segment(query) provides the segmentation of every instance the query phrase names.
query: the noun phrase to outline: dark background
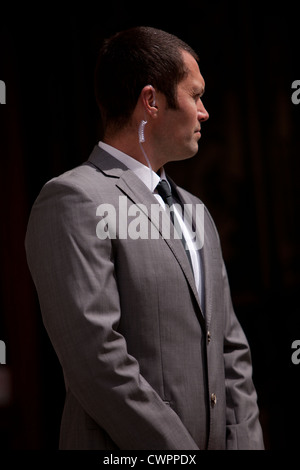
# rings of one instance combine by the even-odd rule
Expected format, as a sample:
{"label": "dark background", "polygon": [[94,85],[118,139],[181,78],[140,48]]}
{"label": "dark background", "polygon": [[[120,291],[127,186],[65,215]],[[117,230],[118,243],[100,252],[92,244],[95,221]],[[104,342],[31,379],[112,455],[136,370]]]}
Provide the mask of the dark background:
{"label": "dark background", "polygon": [[[93,72],[98,50],[104,37],[131,26],[148,25],[160,28],[177,35],[194,47],[200,57],[200,69],[206,81],[204,103],[210,114],[210,120],[204,124],[198,155],[188,161],[168,165],[167,170],[176,182],[201,198],[209,208],[219,230],[236,312],[250,342],[266,448],[283,450],[297,448],[300,435],[298,424],[300,420],[300,367],[291,362],[291,343],[300,337],[298,294],[300,288],[298,211],[299,207],[299,139],[300,107],[291,103],[292,82],[300,78],[300,55],[297,11],[287,3],[278,7],[255,6],[252,2],[209,2],[187,0],[181,4],[155,1],[142,5],[116,1],[104,9],[101,3],[69,10],[67,14],[58,9],[43,7],[23,11],[15,4],[15,11],[2,15],[0,31],[0,79],[6,82],[7,102],[0,107],[0,211],[1,223],[0,256],[1,265],[0,336],[7,346],[7,365],[0,366],[0,447],[11,449],[57,449],[60,418],[64,396],[62,373],[41,321],[37,297],[27,267],[24,249],[24,238],[30,209],[42,186],[47,180],[85,161],[99,138],[100,123],[93,93]],[[11,386],[8,401],[1,400],[7,377]]]}

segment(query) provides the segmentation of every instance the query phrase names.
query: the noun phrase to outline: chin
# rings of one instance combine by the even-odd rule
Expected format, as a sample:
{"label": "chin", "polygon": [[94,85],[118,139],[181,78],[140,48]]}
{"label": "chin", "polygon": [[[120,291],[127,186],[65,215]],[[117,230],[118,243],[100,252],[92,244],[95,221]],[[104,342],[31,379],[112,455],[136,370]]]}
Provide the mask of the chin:
{"label": "chin", "polygon": [[174,152],[173,154],[173,159],[168,160],[171,161],[181,161],[193,158],[198,152],[198,143],[195,144],[195,141],[194,143],[181,149],[183,150],[179,153],[176,152],[176,157]]}
{"label": "chin", "polygon": [[189,153],[186,157],[185,159],[188,159],[194,157],[198,152],[198,144],[194,145],[191,149],[190,147],[190,151]]}
{"label": "chin", "polygon": [[197,151],[187,153],[186,152],[184,156],[183,153],[181,156],[173,160],[176,161],[182,161],[187,160],[192,158],[197,154],[198,150],[195,150]]}

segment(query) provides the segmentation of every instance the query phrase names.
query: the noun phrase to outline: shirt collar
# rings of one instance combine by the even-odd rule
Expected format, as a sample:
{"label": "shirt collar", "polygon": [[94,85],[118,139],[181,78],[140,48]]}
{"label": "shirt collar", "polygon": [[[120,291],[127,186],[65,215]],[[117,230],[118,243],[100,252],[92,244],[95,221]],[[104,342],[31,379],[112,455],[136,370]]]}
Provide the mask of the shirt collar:
{"label": "shirt collar", "polygon": [[164,167],[162,167],[160,171],[160,181],[163,180],[164,180],[168,183],[169,187],[170,185],[165,172]]}
{"label": "shirt collar", "polygon": [[[136,175],[148,188],[152,192],[154,191],[160,179],[167,179],[163,168],[161,170],[161,178],[157,174],[147,166],[138,161],[137,160],[112,146],[101,141],[98,144],[98,146],[110,154],[121,162],[125,165],[132,171],[136,174]],[[152,178],[150,177],[152,172]]]}

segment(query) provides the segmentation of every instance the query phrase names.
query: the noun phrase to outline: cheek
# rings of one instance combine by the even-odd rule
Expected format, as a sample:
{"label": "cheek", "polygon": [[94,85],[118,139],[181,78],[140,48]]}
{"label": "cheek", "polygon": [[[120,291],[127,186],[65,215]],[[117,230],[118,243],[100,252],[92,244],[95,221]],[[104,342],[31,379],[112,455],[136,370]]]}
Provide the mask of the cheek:
{"label": "cheek", "polygon": [[194,130],[197,125],[197,117],[198,113],[197,111],[197,107],[194,102],[192,103],[191,103],[186,107],[182,117],[182,121],[185,125],[185,127]]}
{"label": "cheek", "polygon": [[191,139],[197,126],[197,109],[193,102],[189,104],[184,106],[183,106],[178,110],[171,112],[166,116],[164,120],[160,122],[159,127],[160,133],[169,140],[169,145],[173,143],[181,143],[185,140]]}

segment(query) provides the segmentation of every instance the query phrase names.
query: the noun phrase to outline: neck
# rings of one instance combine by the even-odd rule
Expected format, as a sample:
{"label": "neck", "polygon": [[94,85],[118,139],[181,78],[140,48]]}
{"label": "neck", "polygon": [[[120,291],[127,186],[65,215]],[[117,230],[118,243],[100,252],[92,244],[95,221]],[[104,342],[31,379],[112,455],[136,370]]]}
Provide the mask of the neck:
{"label": "neck", "polygon": [[144,153],[145,152],[150,164],[153,171],[158,172],[162,165],[156,162],[153,156],[153,152],[150,146],[145,142],[140,144],[138,140],[138,136],[135,131],[135,133],[126,132],[124,133],[120,132],[115,135],[104,135],[103,142],[119,150],[133,158],[146,166],[148,166]]}

